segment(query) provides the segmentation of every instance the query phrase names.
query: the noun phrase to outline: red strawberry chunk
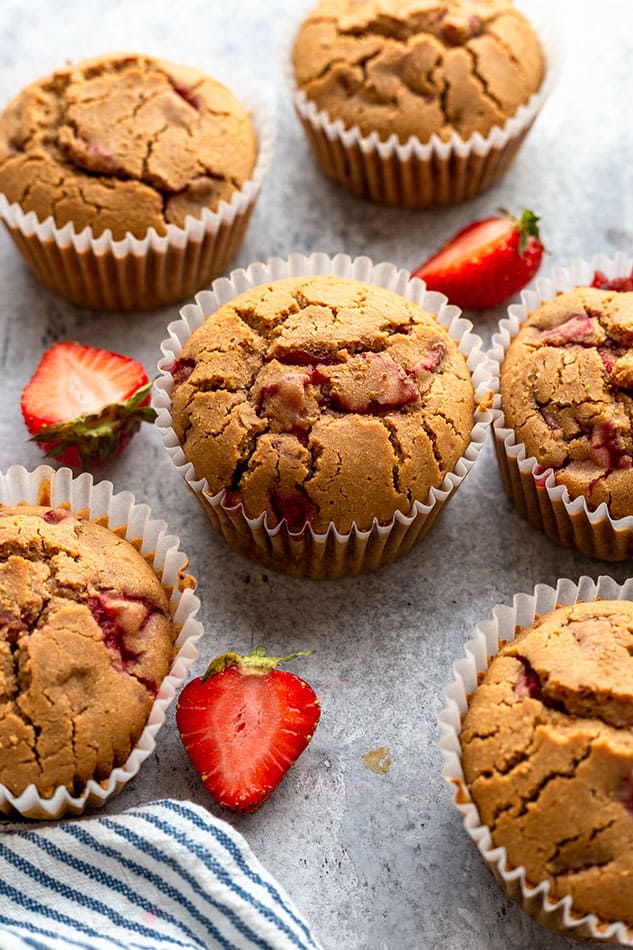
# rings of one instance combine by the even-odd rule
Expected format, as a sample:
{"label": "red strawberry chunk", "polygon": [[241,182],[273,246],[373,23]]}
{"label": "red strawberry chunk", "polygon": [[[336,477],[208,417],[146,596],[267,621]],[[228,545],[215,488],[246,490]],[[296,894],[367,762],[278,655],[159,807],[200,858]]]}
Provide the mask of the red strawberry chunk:
{"label": "red strawberry chunk", "polygon": [[180,384],[186,381],[191,375],[196,364],[194,359],[190,358],[179,358],[174,363],[171,369],[171,373],[175,384]]}
{"label": "red strawberry chunk", "polygon": [[76,517],[71,512],[64,509],[55,508],[57,509],[50,509],[42,515],[44,521],[50,524],[57,524],[67,520],[77,521]]}
{"label": "red strawberry chunk", "polygon": [[429,353],[413,366],[412,371],[414,374],[418,375],[424,372],[435,372],[441,365],[446,349],[445,344],[441,341],[437,341],[431,348]]}
{"label": "red strawberry chunk", "polygon": [[523,699],[532,698],[542,700],[542,689],[540,679],[537,673],[526,660],[521,660],[522,666],[516,683],[514,687],[514,691],[518,698]]}
{"label": "red strawberry chunk", "polygon": [[593,428],[591,435],[590,454],[592,461],[598,466],[608,471],[614,471],[620,469],[629,469],[633,461],[619,443],[617,432],[611,423],[606,422]]}
{"label": "red strawberry chunk", "polygon": [[622,785],[621,794],[621,799],[622,803],[633,819],[633,772],[631,772]]}
{"label": "red strawberry chunk", "polygon": [[279,521],[285,520],[290,533],[300,533],[312,519],[315,513],[315,507],[305,495],[298,491],[291,493],[282,493],[274,490],[271,495],[271,506]]}
{"label": "red strawberry chunk", "polygon": [[596,271],[591,286],[599,289],[620,292],[629,292],[633,291],[633,272],[627,277],[608,278],[602,271]]}
{"label": "red strawberry chunk", "polygon": [[585,345],[596,345],[604,338],[600,331],[599,324],[591,317],[585,314],[576,314],[558,326],[541,331],[538,337],[538,343],[556,346],[562,346],[574,344]]}

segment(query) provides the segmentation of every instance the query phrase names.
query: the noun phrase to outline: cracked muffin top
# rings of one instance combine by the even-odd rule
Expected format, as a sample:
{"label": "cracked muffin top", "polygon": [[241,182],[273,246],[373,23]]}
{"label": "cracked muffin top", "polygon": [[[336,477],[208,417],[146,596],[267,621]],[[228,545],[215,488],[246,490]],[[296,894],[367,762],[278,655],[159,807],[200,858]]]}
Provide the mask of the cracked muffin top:
{"label": "cracked muffin top", "polygon": [[166,593],[147,562],[130,543],[98,524],[78,519],[68,511],[46,507],[0,507],[0,783],[19,796],[32,782],[43,797],[51,797],[56,787],[65,786],[71,794],[80,794],[89,780],[105,781],[113,768],[123,765],[143,730],[162,678],[169,672],[174,652],[175,633]]}
{"label": "cracked muffin top", "polygon": [[612,516],[618,518],[633,514],[633,293],[586,287],[563,293],[531,313],[507,352],[500,371],[501,402],[507,425],[525,445],[529,456],[534,456],[541,467],[554,469],[557,483],[567,487],[572,497],[584,496],[592,510],[605,501]]}
{"label": "cracked muffin top", "polygon": [[346,128],[358,126],[364,136],[376,131],[382,140],[395,133],[403,143],[413,135],[425,144],[435,134],[445,141],[456,131],[464,140],[477,131],[485,136],[495,125],[500,126],[540,88],[546,69],[540,43],[531,25],[509,0],[365,0],[323,0],[302,24],[294,45],[292,60],[298,88],[333,120],[341,119]]}
{"label": "cracked muffin top", "polygon": [[633,877],[633,603],[626,601],[599,601],[560,608],[537,619],[532,627],[520,631],[515,640],[502,646],[470,700],[461,735],[465,779],[483,823],[490,828],[494,845],[507,848],[509,867],[525,866],[528,885],[534,886],[545,879],[551,883],[551,901],[571,894],[575,912],[595,914],[606,921],[623,921],[633,927],[631,892]]}
{"label": "cracked muffin top", "polygon": [[431,486],[439,486],[469,445],[474,409],[473,387],[464,357],[435,316],[397,294],[358,281],[331,276],[290,278],[254,288],[219,308],[190,336],[173,368],[172,423],[188,460],[194,465],[198,478],[206,477],[212,495],[227,489],[224,506],[243,504],[246,515],[255,518],[265,511],[271,528],[285,518],[290,532],[300,532],[308,522],[317,533],[326,531],[331,521],[343,533],[354,523],[363,530],[371,528],[374,519],[388,524],[397,510],[408,513],[414,500],[425,501]]}
{"label": "cracked muffin top", "polygon": [[0,192],[42,221],[52,215],[58,228],[72,221],[77,232],[90,225],[96,238],[109,228],[115,241],[129,233],[141,239],[152,226],[162,236],[168,224],[184,227],[186,215],[200,218],[203,208],[214,210],[248,180],[255,166],[257,150],[255,133],[248,112],[225,86],[196,70],[140,55],[117,55],[88,60],[64,68],[24,89],[9,105],[0,118]]}

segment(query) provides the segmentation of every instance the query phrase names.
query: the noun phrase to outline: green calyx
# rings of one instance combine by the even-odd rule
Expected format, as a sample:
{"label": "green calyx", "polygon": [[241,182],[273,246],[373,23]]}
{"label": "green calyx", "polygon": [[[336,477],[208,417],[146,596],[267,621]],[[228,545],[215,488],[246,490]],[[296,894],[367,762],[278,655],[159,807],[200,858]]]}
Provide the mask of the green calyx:
{"label": "green calyx", "polygon": [[150,405],[140,405],[146,398],[153,383],[149,381],[124,402],[108,405],[97,413],[82,415],[73,420],[42,427],[30,440],[39,443],[51,443],[50,447],[46,454],[54,458],[73,447],[77,448],[81,465],[87,468],[96,463],[105,461],[115,454],[121,442],[125,443],[140,427],[141,422],[153,423],[158,415]]}
{"label": "green calyx", "polygon": [[229,652],[213,660],[201,678],[204,683],[213,676],[221,672],[228,667],[236,667],[245,673],[254,674],[264,674],[274,669],[281,663],[312,654],[314,650],[301,651],[282,657],[268,657],[266,647],[258,646],[246,656],[242,656],[233,652]]}
{"label": "green calyx", "polygon": [[528,209],[524,210],[518,219],[507,210],[502,208],[498,211],[511,220],[517,233],[519,234],[519,253],[522,257],[528,247],[531,237],[540,242],[540,234],[538,224],[540,218],[535,213]]}

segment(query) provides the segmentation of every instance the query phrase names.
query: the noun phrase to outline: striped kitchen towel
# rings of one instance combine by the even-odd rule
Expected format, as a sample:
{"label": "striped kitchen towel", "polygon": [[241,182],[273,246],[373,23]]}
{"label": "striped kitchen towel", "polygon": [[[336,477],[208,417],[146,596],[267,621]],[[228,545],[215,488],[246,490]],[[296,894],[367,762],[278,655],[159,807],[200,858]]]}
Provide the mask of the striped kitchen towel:
{"label": "striped kitchen towel", "polygon": [[163,800],[126,811],[120,815],[92,817],[39,826],[31,824],[0,824],[0,950],[178,950],[229,948],[272,950],[320,950],[310,928],[285,892],[258,862],[243,837],[228,825],[191,803]]}

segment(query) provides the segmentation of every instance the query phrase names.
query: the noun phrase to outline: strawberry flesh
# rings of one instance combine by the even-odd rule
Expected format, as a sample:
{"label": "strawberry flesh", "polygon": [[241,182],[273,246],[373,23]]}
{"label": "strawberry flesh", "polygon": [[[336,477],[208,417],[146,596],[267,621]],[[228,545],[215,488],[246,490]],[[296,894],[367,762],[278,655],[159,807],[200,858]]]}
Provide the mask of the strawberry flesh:
{"label": "strawberry flesh", "polygon": [[520,659],[522,666],[518,676],[517,681],[514,687],[514,691],[519,699],[534,698],[532,699],[542,700],[542,690],[540,678],[537,673],[527,661]]}
{"label": "strawberry flesh", "polygon": [[127,669],[141,655],[138,651],[130,650],[125,641],[125,633],[118,622],[118,609],[113,605],[109,604],[105,598],[98,595],[89,598],[88,605],[93,617],[103,632],[103,644],[116,655],[120,661],[123,669]]}
{"label": "strawberry flesh", "polygon": [[627,469],[631,467],[633,461],[619,443],[617,433],[613,425],[609,421],[594,427],[591,434],[590,447],[590,457],[595,464],[609,472],[621,469]]}
{"label": "strawberry flesh", "polygon": [[315,509],[311,502],[300,491],[282,493],[277,491],[272,491],[270,501],[273,511],[279,521],[285,520],[289,532],[295,534],[301,533],[314,516]]}
{"label": "strawberry flesh", "polygon": [[44,354],[32,378],[22,392],[21,407],[27,429],[46,452],[66,464],[85,467],[120,454],[142,421],[152,421],[156,414],[149,406],[149,381],[142,364],[123,355],[69,341],[62,341],[49,348]]}
{"label": "strawberry flesh", "polygon": [[174,363],[171,370],[171,373],[175,384],[179,384],[183,383],[191,376],[196,364],[194,359],[190,358],[179,358]]}
{"label": "strawberry flesh", "polygon": [[599,289],[621,292],[633,292],[633,269],[628,277],[608,278],[602,271],[595,271],[591,286]]}
{"label": "strawberry flesh", "polygon": [[64,521],[69,520],[77,521],[76,520],[75,516],[70,512],[64,509],[49,509],[43,513],[42,517],[44,521],[50,524],[58,524]]}
{"label": "strawberry flesh", "polygon": [[599,333],[600,327],[593,318],[585,314],[576,314],[558,326],[540,331],[538,338],[538,343],[556,346],[563,346],[575,344],[586,346],[596,345],[600,340]]}
{"label": "strawberry flesh", "polygon": [[242,668],[238,662],[251,659],[237,657],[238,665],[228,666],[206,679],[198,678],[190,682],[181,692],[176,713],[177,724],[186,752],[214,800],[223,807],[247,814],[257,809],[279,783],[310,741],[319,719],[320,709],[315,693],[307,683],[292,673],[275,669],[253,671]]}

